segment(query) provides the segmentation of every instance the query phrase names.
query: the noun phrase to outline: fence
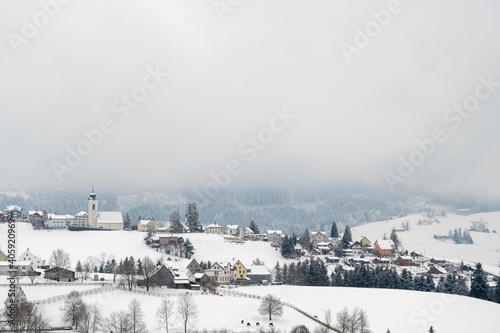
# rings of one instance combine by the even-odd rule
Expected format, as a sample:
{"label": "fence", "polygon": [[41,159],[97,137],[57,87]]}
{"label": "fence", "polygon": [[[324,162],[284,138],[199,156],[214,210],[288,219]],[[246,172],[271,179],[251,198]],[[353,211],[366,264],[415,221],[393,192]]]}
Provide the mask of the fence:
{"label": "fence", "polygon": [[[83,291],[78,293],[82,296],[96,294],[111,291],[115,289],[115,286],[111,285],[106,285],[108,286],[103,286],[101,287]],[[32,303],[37,304],[48,304],[63,300],[67,298],[67,294],[63,295],[61,295],[48,298],[45,299],[32,301]]]}
{"label": "fence", "polygon": [[[94,282],[87,282],[83,283],[77,282],[65,282],[43,283],[17,283],[16,281],[15,285],[23,287],[24,286],[46,287],[57,286],[101,286],[110,285],[114,284],[110,281],[109,282],[103,281],[96,281]],[[9,284],[0,284],[0,287],[8,287],[11,285]]]}

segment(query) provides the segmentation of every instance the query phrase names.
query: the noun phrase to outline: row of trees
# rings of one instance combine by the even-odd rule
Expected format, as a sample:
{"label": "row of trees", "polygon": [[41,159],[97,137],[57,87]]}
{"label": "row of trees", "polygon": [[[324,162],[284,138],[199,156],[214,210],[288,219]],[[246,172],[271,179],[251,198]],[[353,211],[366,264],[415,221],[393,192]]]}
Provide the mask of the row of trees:
{"label": "row of trees", "polygon": [[374,269],[366,265],[360,265],[351,270],[345,270],[341,265],[337,265],[333,273],[329,277],[327,267],[322,260],[313,258],[297,263],[285,264],[281,267],[278,262],[274,268],[274,282],[291,285],[326,286],[374,288],[398,289],[445,293],[469,296],[500,303],[500,281],[492,291],[488,287],[486,274],[482,268],[482,264],[478,263],[472,275],[470,290],[465,280],[452,274],[441,277],[436,286],[431,275],[413,277],[411,273],[404,268],[399,275],[395,270],[378,267]]}
{"label": "row of trees", "polygon": [[[81,295],[76,291],[72,291],[66,298],[62,309],[64,322],[74,327],[77,331],[79,326],[83,332],[88,332],[107,331],[125,333],[143,333],[147,331],[141,304],[137,299],[133,299],[129,304],[127,310],[123,309],[111,312],[107,319],[102,316],[102,310],[98,304],[86,304],[82,299]],[[187,293],[178,297],[177,308],[175,308],[173,300],[167,297],[163,298],[156,309],[156,317],[158,322],[158,326],[166,329],[167,333],[176,319],[181,322],[185,332],[187,332],[189,323],[197,316],[198,310],[196,305],[191,295]]]}

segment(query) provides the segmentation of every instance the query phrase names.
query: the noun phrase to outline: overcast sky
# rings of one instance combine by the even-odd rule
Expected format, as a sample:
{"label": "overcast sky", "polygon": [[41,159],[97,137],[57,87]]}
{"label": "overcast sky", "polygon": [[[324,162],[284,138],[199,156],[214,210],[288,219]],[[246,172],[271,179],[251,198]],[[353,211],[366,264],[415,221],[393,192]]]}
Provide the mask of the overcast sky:
{"label": "overcast sky", "polygon": [[[327,1],[321,0],[184,1],[154,0],[128,1],[40,1],[0,1],[0,72],[1,144],[0,190],[63,190],[95,186],[108,189],[167,189],[186,186],[203,186],[212,181],[210,174],[230,168],[229,186],[267,185],[280,186],[320,185],[342,181],[399,189],[406,186],[447,193],[500,194],[500,130],[500,60],[500,4],[493,1]],[[83,133],[101,127],[102,138],[94,131],[93,144]],[[472,112],[454,113],[454,104],[465,104]],[[416,140],[427,140],[427,146],[419,149]],[[414,166],[401,167],[402,159]],[[220,176],[221,188],[228,179]],[[48,3],[45,12],[40,3]]]}

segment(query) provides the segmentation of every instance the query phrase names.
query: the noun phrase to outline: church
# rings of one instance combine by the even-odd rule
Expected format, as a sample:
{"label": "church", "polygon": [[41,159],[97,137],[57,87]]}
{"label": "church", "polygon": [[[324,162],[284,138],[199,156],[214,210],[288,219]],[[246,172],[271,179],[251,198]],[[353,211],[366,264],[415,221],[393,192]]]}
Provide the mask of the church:
{"label": "church", "polygon": [[121,212],[103,211],[99,212],[98,207],[98,200],[96,195],[94,191],[94,187],[92,187],[92,192],[88,199],[88,223],[89,227],[93,228],[97,228],[117,230],[123,230],[123,218]]}

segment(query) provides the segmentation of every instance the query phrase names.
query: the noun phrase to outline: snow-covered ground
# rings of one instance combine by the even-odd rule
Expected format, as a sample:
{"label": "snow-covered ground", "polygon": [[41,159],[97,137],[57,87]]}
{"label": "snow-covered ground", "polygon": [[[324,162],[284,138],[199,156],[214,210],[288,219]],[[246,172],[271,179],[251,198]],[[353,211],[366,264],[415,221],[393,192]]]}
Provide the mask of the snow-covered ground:
{"label": "snow-covered ground", "polygon": [[[283,301],[294,304],[308,313],[322,320],[327,309],[331,310],[334,322],[336,313],[346,306],[351,311],[358,306],[367,312],[370,325],[373,332],[386,332],[388,328],[393,332],[419,333],[428,331],[430,325],[434,326],[437,332],[498,332],[495,317],[500,311],[500,304],[460,296],[431,293],[395,290],[323,287],[271,286],[257,286],[255,287],[242,287],[235,289],[239,292],[257,295],[273,294]],[[259,300],[251,298],[205,295],[194,294],[194,299],[199,311],[193,328],[200,330],[218,330],[225,329],[232,331],[241,328],[240,321],[250,322],[254,330],[257,322],[264,328],[268,326],[270,321],[264,316],[258,313]],[[160,303],[161,297],[145,295],[119,290],[84,296],[84,301],[88,303],[96,303],[100,305],[104,316],[121,309],[126,310],[131,300],[135,298],[141,302],[144,318],[150,331],[155,333],[160,331],[156,315],[156,309]],[[283,317],[271,319],[275,327],[286,333],[295,325],[304,324],[311,330],[319,325],[291,308],[284,307]],[[59,302],[43,305],[44,314],[49,317],[52,325],[56,326],[63,325],[61,308],[64,302]],[[165,292],[172,293],[171,298],[176,305],[179,291],[161,289]],[[36,287],[26,289],[27,298],[32,298]],[[181,326],[180,322],[174,317],[174,330],[180,331]],[[47,298],[53,295],[50,288],[38,287],[45,290]],[[42,296],[38,290],[38,297]]]}
{"label": "snow-covered ground", "polygon": [[[429,219],[421,214],[411,215],[404,217],[391,220],[371,223],[352,228],[353,240],[364,235],[374,243],[376,239],[382,238],[384,232],[389,236],[392,228],[401,228],[402,222],[410,221],[410,231],[398,232],[398,236],[402,242],[403,247],[410,252],[414,250],[436,258],[445,258],[468,261],[480,262],[484,265],[495,266],[498,268],[500,257],[500,212],[492,212],[490,213],[483,213],[466,216],[453,214],[449,214],[445,217],[439,216]],[[455,244],[451,241],[440,241],[433,238],[434,234],[441,235],[447,235],[450,230],[462,228],[462,231],[468,230],[471,225],[471,221],[480,221],[481,219],[487,223],[490,233],[474,232],[470,232],[475,244]],[[436,219],[440,222],[429,225],[418,225],[418,220],[433,220]],[[494,229],[498,233],[492,233]]]}

